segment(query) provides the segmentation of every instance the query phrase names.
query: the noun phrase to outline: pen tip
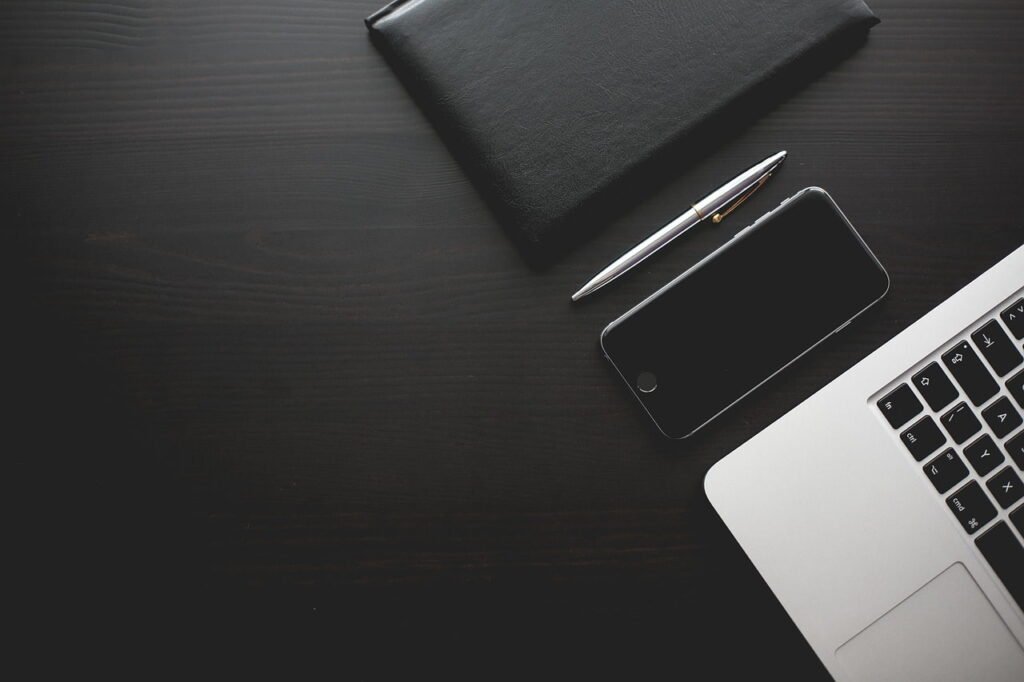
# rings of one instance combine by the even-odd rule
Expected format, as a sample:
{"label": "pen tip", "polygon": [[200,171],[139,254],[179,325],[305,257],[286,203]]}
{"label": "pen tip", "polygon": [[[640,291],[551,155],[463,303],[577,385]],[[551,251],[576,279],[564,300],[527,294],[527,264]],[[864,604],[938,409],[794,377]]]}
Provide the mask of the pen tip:
{"label": "pen tip", "polygon": [[577,292],[571,296],[571,301],[574,302],[578,301],[581,296],[581,292]]}

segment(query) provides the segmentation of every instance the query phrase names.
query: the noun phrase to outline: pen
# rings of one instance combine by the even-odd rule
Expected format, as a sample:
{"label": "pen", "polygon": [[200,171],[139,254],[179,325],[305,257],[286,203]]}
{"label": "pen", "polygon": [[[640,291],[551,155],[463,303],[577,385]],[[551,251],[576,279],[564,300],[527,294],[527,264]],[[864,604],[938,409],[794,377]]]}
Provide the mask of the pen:
{"label": "pen", "polygon": [[602,288],[632,269],[671,242],[708,218],[715,224],[719,223],[762,186],[786,159],[787,151],[781,151],[752,167],[695,204],[686,212],[638,244],[599,273],[571,297],[576,301]]}

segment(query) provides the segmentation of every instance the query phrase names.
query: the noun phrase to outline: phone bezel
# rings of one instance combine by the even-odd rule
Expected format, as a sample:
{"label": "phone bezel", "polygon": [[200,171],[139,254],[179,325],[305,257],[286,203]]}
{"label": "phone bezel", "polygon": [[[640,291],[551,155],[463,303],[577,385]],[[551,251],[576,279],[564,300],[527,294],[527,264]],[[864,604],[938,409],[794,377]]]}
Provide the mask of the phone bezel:
{"label": "phone bezel", "polygon": [[[738,233],[728,242],[711,253],[606,326],[600,335],[599,342],[604,357],[609,361],[661,434],[670,439],[679,440],[689,438],[832,336],[840,331],[884,298],[890,291],[891,279],[887,271],[842,210],[828,192],[819,187],[807,187],[781,202],[778,206]],[[636,387],[624,374],[605,346],[605,338],[613,328],[625,322],[640,310],[717,257],[728,252],[730,248],[768,222],[770,218],[787,205],[810,193],[817,193],[826,199],[866,253],[884,275],[886,284],[884,290],[880,295],[805,350],[801,352],[685,435],[670,435],[655,416]]]}

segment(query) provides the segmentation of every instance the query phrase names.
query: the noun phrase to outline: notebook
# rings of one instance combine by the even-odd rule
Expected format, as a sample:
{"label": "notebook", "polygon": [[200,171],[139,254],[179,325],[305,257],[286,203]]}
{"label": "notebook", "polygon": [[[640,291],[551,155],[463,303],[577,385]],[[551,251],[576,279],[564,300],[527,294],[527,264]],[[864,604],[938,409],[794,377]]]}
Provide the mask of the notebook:
{"label": "notebook", "polygon": [[652,185],[674,176],[762,110],[859,44],[878,19],[861,0],[397,0],[365,19],[372,39],[526,255],[539,263],[554,258],[607,223],[615,211],[642,198]]}

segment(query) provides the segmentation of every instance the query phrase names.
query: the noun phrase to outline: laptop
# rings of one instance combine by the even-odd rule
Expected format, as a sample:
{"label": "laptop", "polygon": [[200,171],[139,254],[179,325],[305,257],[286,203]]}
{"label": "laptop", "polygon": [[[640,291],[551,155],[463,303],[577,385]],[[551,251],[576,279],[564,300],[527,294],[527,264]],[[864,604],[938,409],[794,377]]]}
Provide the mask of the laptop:
{"label": "laptop", "polygon": [[712,467],[704,482],[709,500],[832,675],[840,681],[921,680],[1024,681],[1024,267],[1024,245],[882,347]]}

